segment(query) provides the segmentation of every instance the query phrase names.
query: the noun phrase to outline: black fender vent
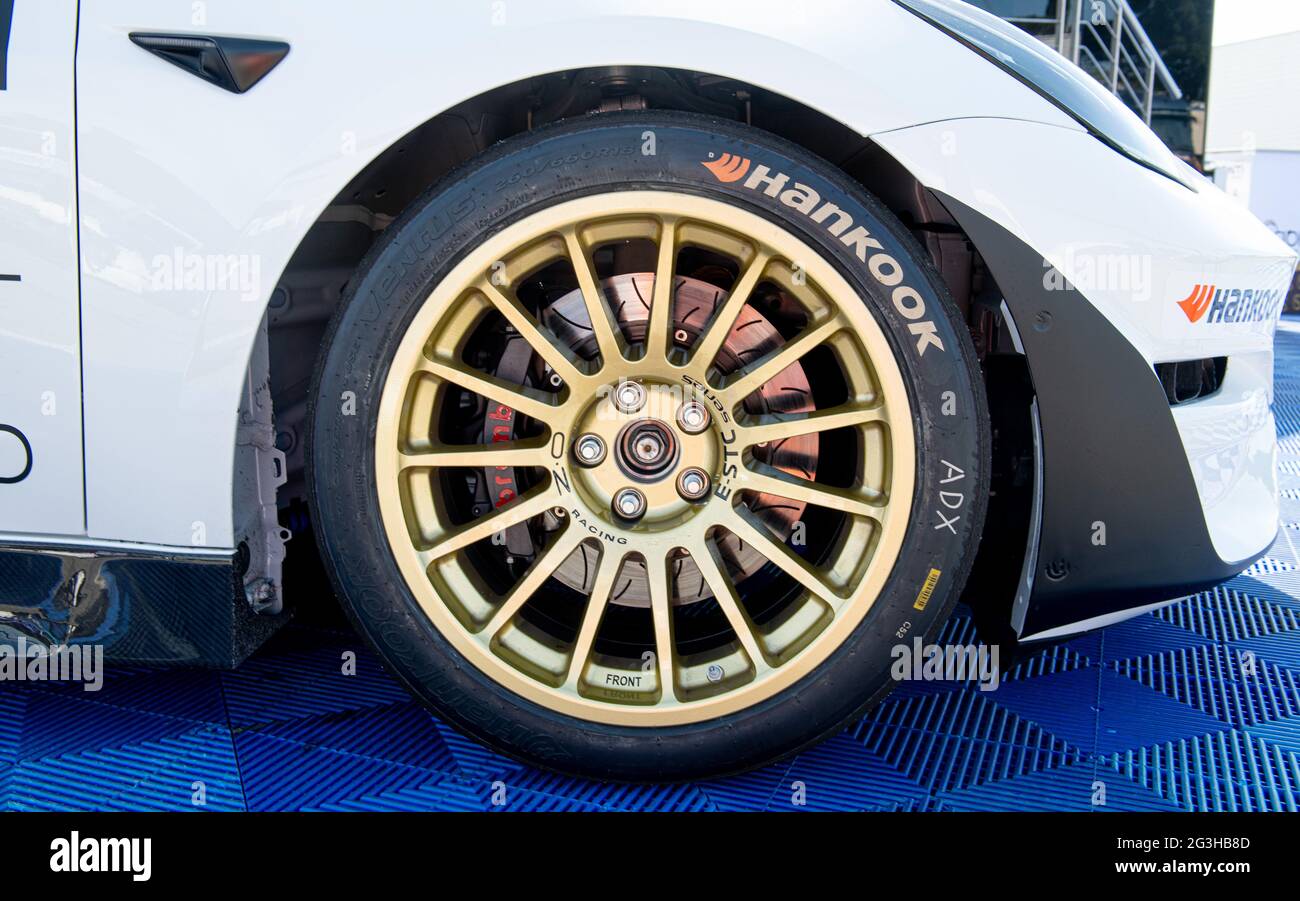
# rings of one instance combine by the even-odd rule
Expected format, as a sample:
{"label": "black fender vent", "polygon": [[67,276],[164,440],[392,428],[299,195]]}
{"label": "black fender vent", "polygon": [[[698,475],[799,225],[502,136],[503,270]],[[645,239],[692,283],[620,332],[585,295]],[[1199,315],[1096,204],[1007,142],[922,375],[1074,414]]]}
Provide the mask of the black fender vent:
{"label": "black fender vent", "polygon": [[1219,357],[1157,364],[1155,369],[1171,406],[1177,406],[1212,396],[1220,390],[1227,369],[1227,357]]}
{"label": "black fender vent", "polygon": [[287,42],[216,36],[132,33],[128,36],[138,46],[212,84],[234,93],[245,93],[282,61],[291,49]]}

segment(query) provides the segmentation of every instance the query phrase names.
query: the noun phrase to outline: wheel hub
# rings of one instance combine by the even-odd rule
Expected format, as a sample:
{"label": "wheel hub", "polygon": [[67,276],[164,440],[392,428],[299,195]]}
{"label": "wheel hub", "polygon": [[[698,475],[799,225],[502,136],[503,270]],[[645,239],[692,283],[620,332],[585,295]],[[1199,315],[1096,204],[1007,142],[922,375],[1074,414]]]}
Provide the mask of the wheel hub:
{"label": "wheel hub", "polygon": [[[698,499],[683,496],[676,484],[680,474],[689,468],[712,473],[721,459],[717,436],[711,429],[692,434],[677,425],[678,411],[686,401],[680,388],[658,381],[643,380],[635,383],[628,382],[598,391],[578,422],[576,439],[571,443],[574,491],[612,527],[658,533],[679,526],[690,515]],[[557,578],[575,588],[586,583],[581,550],[557,572]],[[633,491],[645,502],[630,516],[623,504],[629,491]],[[630,384],[636,384],[643,399],[630,408],[625,402]],[[648,603],[648,592],[643,583],[627,602]],[[593,446],[609,449],[592,463],[587,450]],[[597,552],[591,551],[594,564]]]}
{"label": "wheel hub", "polygon": [[672,429],[662,422],[651,419],[641,419],[629,423],[620,430],[618,445],[618,464],[631,478],[641,481],[656,481],[663,478],[676,462],[678,455],[678,443]]}
{"label": "wheel hub", "polygon": [[[652,409],[663,422],[673,422],[683,447],[691,445],[692,437],[713,432],[718,425],[710,420],[706,404],[668,381],[639,394],[631,387],[641,383],[625,382],[610,387],[613,411]],[[688,275],[675,278],[672,331],[675,345],[685,352],[693,348],[727,293],[712,283]],[[758,310],[749,305],[741,310],[714,363],[720,374],[732,373],[780,348],[785,341],[776,327]],[[655,276],[649,271],[607,277],[600,284],[629,343],[643,342],[647,331]],[[745,399],[744,408],[751,414],[799,414],[813,411],[812,391],[802,365],[796,362]],[[541,319],[580,356],[593,359],[598,351],[581,291],[571,291],[543,309]],[[819,437],[816,433],[790,437],[755,450],[755,458],[797,478],[815,480],[818,471]],[[751,506],[761,521],[778,535],[789,537],[807,506],[801,501],[759,492]],[[766,561],[752,546],[727,533],[717,542],[729,569],[740,581],[759,571]],[[673,604],[682,605],[709,599],[712,593],[691,557],[681,556],[674,581]],[[592,588],[597,552],[585,545],[555,573],[558,580],[586,594]],[[635,607],[649,607],[649,588],[643,566],[633,561],[626,568],[626,580],[613,603]],[[673,475],[689,464],[717,476],[711,464],[722,455],[715,450],[708,456],[680,457],[678,467],[665,469],[662,476]],[[665,500],[660,517],[648,512],[645,522],[667,519],[683,511],[682,494],[675,489]],[[658,400],[662,396],[678,398],[677,402]]]}

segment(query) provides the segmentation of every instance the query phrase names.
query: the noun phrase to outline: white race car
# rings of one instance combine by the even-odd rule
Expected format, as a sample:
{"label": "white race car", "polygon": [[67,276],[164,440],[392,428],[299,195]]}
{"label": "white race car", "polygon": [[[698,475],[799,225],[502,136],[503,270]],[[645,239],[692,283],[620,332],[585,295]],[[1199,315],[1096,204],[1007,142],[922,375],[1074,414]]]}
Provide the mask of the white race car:
{"label": "white race car", "polygon": [[113,661],[236,666],[310,597],[283,570],[319,556],[353,622],[404,685],[444,716],[500,750],[547,767],[609,779],[679,779],[751,768],[824,737],[890,690],[894,649],[934,635],[964,591],[988,640],[1047,641],[1110,624],[1234,576],[1269,548],[1278,527],[1272,385],[1274,327],[1296,262],[1288,247],[1174,155],[1101,85],[1019,30],[956,0],[711,4],[678,0],[474,0],[453,4],[371,0],[363,14],[290,0],[0,1],[0,631],[9,642],[101,645]]}

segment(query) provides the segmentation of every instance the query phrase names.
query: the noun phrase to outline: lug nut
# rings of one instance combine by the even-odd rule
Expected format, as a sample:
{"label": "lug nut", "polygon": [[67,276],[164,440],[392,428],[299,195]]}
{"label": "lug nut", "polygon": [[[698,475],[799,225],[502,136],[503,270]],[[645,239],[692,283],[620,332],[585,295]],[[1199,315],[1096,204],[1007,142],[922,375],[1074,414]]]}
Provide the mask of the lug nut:
{"label": "lug nut", "polygon": [[637,520],[645,513],[647,505],[646,499],[642,492],[634,488],[629,488],[620,489],[615,495],[613,501],[613,509],[616,515],[625,520]]}
{"label": "lug nut", "polygon": [[604,441],[597,435],[589,433],[579,437],[574,446],[574,454],[581,465],[590,467],[600,464],[606,456],[606,447]]}
{"label": "lug nut", "polygon": [[614,393],[614,402],[619,411],[625,414],[632,414],[637,412],[644,406],[646,399],[646,392],[643,386],[633,381],[624,381],[619,384]]}
{"label": "lug nut", "polygon": [[711,419],[708,409],[701,403],[697,401],[688,401],[679,407],[677,415],[678,423],[682,430],[693,435],[701,433],[709,427]]}
{"label": "lug nut", "polygon": [[709,476],[701,469],[693,467],[682,471],[677,480],[677,490],[682,498],[689,501],[696,501],[705,497],[709,492],[711,486]]}

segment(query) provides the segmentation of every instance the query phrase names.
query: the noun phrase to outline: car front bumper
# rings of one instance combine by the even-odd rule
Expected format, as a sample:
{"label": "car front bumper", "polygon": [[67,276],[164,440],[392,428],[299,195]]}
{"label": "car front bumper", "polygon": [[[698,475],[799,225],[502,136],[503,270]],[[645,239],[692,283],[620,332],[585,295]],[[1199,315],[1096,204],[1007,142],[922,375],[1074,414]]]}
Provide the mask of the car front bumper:
{"label": "car front bumper", "polygon": [[[1106,624],[1230,579],[1268,551],[1277,533],[1276,430],[1272,411],[1273,341],[1277,321],[1296,257],[1257,220],[1208,183],[1190,189],[1124,159],[1085,133],[1025,122],[965,120],[929,124],[873,137],[932,192],[973,243],[997,282],[1027,360],[1036,400],[1041,482],[1021,593],[1011,614],[1012,629],[1020,638],[1054,636]],[[1227,370],[1217,393],[1182,405],[1172,405],[1155,371],[1158,364],[1226,357]]]}

